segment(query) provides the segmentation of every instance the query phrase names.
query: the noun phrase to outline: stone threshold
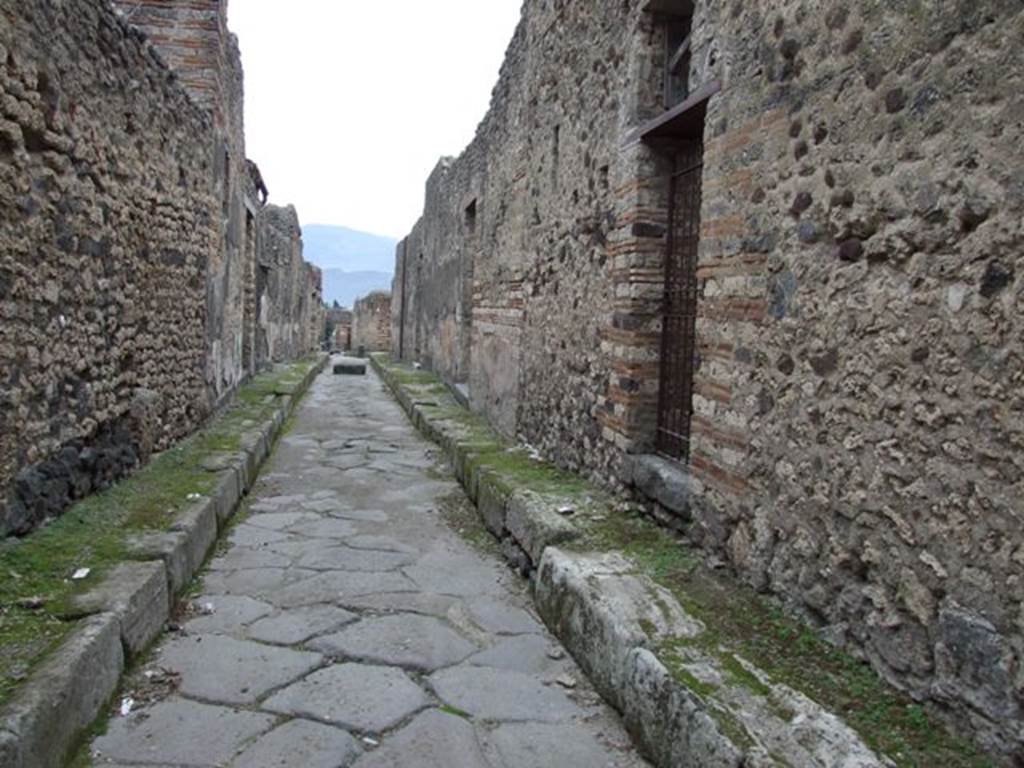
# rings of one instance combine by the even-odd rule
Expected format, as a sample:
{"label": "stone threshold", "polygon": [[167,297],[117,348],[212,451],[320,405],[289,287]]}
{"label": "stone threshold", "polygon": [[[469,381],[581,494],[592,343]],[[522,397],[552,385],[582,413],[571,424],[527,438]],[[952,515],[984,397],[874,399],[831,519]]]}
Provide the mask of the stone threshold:
{"label": "stone threshold", "polygon": [[163,631],[177,600],[199,570],[256,479],[259,470],[301,398],[329,359],[323,354],[291,393],[280,396],[273,415],[241,437],[241,451],[223,464],[213,493],[200,499],[180,515],[166,533],[147,534],[134,540],[132,550],[137,559],[114,568],[94,590],[75,598],[74,608],[87,618],[32,673],[0,712],[0,766],[7,768],[61,768],[95,722],[100,719],[117,689],[128,662],[146,650]]}
{"label": "stone threshold", "polygon": [[[533,581],[533,597],[539,614],[588,675],[599,692],[620,714],[639,748],[658,767],[707,766],[726,768],[766,768],[770,766],[857,768],[895,765],[891,760],[874,752],[851,727],[802,693],[775,680],[753,664],[733,654],[716,653],[707,627],[683,608],[674,595],[647,576],[638,565],[618,552],[587,551],[587,525],[617,513],[609,499],[577,479],[577,488],[562,490],[552,479],[558,471],[533,456],[514,460],[521,466],[511,470],[502,465],[517,453],[461,406],[431,374],[391,364],[384,355],[371,356],[371,364],[422,434],[440,445],[489,531],[501,540],[505,558]],[[661,461],[640,461],[634,467],[634,474],[646,480],[651,493],[682,503],[690,496],[687,478],[666,471]]]}

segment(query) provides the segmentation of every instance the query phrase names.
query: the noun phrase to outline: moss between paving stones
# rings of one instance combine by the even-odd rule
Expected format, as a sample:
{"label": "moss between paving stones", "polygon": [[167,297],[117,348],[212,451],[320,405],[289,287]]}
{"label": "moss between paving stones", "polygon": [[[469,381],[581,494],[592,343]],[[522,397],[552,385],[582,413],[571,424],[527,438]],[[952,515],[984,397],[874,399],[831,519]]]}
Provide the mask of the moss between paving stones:
{"label": "moss between paving stones", "polygon": [[[273,413],[279,396],[294,394],[316,362],[309,358],[277,372],[256,377],[241,389],[231,406],[205,428],[152,459],[146,467],[111,488],[79,502],[58,519],[24,539],[0,543],[0,705],[4,704],[32,669],[74,629],[78,621],[65,619],[71,598],[96,586],[113,566],[129,558],[127,540],[140,532],[167,530],[176,516],[193,503],[188,496],[212,492],[217,475],[203,469],[203,463],[214,455],[238,453],[242,434],[258,425]],[[75,582],[69,578],[76,569],[85,567],[92,569],[87,579]],[[26,600],[42,599],[41,608],[28,608]]]}
{"label": "moss between paving stones", "polygon": [[[765,695],[769,688],[741,664],[738,657],[751,661],[773,680],[798,690],[844,720],[872,747],[903,767],[940,765],[950,768],[987,768],[997,765],[965,741],[950,735],[940,721],[912,700],[891,688],[866,664],[822,640],[813,629],[787,615],[765,597],[719,572],[711,572],[701,565],[702,557],[669,531],[585,481],[529,456],[525,449],[510,449],[478,416],[462,409],[450,395],[450,402],[441,397],[436,407],[420,410],[432,420],[437,413],[494,437],[494,448],[472,453],[468,461],[474,469],[489,468],[488,482],[499,482],[507,493],[522,487],[580,505],[572,519],[583,535],[565,548],[594,552],[618,551],[631,559],[657,583],[669,590],[686,610],[704,623],[708,630],[695,639],[674,638],[659,644],[657,654],[679,683],[699,696],[714,698],[716,687],[702,682],[686,669],[684,649],[688,645],[717,658],[733,682],[744,686],[757,695]],[[380,355],[373,360],[391,387],[403,387],[411,372]],[[440,381],[422,371],[414,373],[415,390]]]}

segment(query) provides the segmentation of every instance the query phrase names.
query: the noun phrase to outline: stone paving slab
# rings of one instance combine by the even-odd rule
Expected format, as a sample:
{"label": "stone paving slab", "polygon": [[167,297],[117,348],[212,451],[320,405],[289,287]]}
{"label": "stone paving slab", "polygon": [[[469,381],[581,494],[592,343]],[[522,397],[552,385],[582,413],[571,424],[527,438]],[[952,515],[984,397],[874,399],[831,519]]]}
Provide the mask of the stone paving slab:
{"label": "stone paving slab", "polygon": [[345,731],[329,726],[302,720],[293,720],[278,727],[258,739],[231,763],[232,768],[280,768],[287,766],[306,768],[347,768],[362,753],[355,739]]}
{"label": "stone paving slab", "polygon": [[192,601],[201,614],[197,617],[189,620],[186,624],[186,630],[192,634],[227,634],[241,631],[247,625],[273,612],[273,606],[261,601],[245,596],[204,595]]}
{"label": "stone paving slab", "polygon": [[293,568],[270,568],[254,568],[231,571],[215,571],[206,575],[203,582],[206,591],[212,594],[237,595],[244,595],[261,598],[279,594],[290,585],[317,576],[316,571]]}
{"label": "stone paving slab", "polygon": [[431,671],[456,664],[476,651],[477,647],[439,619],[415,614],[399,614],[391,616],[367,619],[336,634],[323,637],[311,643],[310,647],[332,656],[353,658],[423,671]]}
{"label": "stone paving slab", "polygon": [[573,724],[506,723],[484,736],[484,740],[493,745],[499,755],[503,768],[551,768],[555,766],[586,766],[596,768],[613,764],[609,758],[611,747],[589,729]]}
{"label": "stone paving slab", "polygon": [[360,759],[356,764],[357,768],[469,768],[491,768],[485,759],[471,724],[460,716],[431,709],[421,715],[405,728],[397,732],[382,748]]}
{"label": "stone paving slab", "polygon": [[507,601],[485,598],[470,599],[466,602],[469,613],[473,621],[483,629],[494,634],[525,634],[543,632],[543,627],[539,620],[525,610],[509,605]]}
{"label": "stone paving slab", "polygon": [[277,645],[297,645],[315,636],[336,630],[344,625],[359,620],[359,615],[343,609],[328,605],[316,605],[282,612],[260,620],[249,626],[247,633],[251,639]]}
{"label": "stone paving slab", "polygon": [[496,721],[527,721],[550,722],[569,719],[584,715],[583,711],[558,688],[547,686],[534,676],[510,670],[471,666],[464,666],[440,671],[429,678],[430,686],[444,702],[475,717]]}
{"label": "stone paving slab", "polygon": [[124,763],[152,764],[161,762],[173,765],[203,768],[221,766],[231,760],[247,741],[271,728],[275,718],[270,715],[210,705],[178,698],[174,698],[127,717],[113,720],[106,734],[97,738],[93,744],[93,754],[100,760]]}
{"label": "stone paving slab", "polygon": [[[646,764],[627,747],[628,738],[616,715],[603,704],[530,609],[524,583],[494,555],[476,550],[448,526],[438,510],[461,492],[456,481],[436,471],[435,449],[418,436],[372,374],[360,379],[320,375],[251,491],[248,516],[227,532],[226,547],[213,559],[181,632],[166,637],[151,663],[180,680],[178,689],[160,693],[126,717],[114,716],[108,734],[91,745],[104,756],[96,764],[300,768],[385,768],[513,768],[514,760],[533,760],[529,741],[547,745],[565,768],[639,768]],[[515,723],[545,723],[548,730],[505,728]],[[604,745],[611,745],[603,762],[592,762]],[[579,741],[575,751],[557,742],[561,738]]]}
{"label": "stone paving slab", "polygon": [[297,607],[322,603],[338,603],[345,598],[389,592],[415,592],[415,585],[402,574],[387,572],[382,573],[333,571],[318,574],[274,591],[267,598],[280,608]]}
{"label": "stone paving slab", "polygon": [[277,693],[262,705],[265,710],[279,714],[309,717],[360,732],[381,733],[394,726],[429,703],[426,693],[401,670],[389,667],[354,664],[340,664],[321,670]]}
{"label": "stone paving slab", "polygon": [[553,657],[551,652],[559,647],[541,635],[524,635],[504,639],[495,645],[470,657],[466,663],[481,666],[486,666],[534,675],[553,676],[565,672],[568,666],[565,653],[561,652]]}
{"label": "stone paving slab", "polygon": [[174,638],[159,651],[157,658],[159,666],[181,672],[181,693],[201,700],[232,704],[252,704],[269,691],[297,679],[321,664],[323,659],[319,654],[282,648],[216,635],[200,635]]}

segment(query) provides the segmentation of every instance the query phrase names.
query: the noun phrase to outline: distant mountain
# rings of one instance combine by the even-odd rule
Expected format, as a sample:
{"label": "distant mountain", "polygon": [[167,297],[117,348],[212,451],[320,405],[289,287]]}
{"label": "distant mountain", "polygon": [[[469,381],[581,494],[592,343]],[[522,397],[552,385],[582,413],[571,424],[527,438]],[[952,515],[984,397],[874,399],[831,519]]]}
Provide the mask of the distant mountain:
{"label": "distant mountain", "polygon": [[324,301],[329,304],[336,301],[341,305],[351,309],[356,299],[364,296],[376,290],[391,291],[392,277],[391,272],[364,271],[348,272],[338,269],[323,269],[323,291]]}
{"label": "distant mountain", "polygon": [[393,274],[397,239],[363,232],[339,226],[319,225],[303,226],[304,255],[307,260],[324,269],[343,270],[347,272],[377,272]]}

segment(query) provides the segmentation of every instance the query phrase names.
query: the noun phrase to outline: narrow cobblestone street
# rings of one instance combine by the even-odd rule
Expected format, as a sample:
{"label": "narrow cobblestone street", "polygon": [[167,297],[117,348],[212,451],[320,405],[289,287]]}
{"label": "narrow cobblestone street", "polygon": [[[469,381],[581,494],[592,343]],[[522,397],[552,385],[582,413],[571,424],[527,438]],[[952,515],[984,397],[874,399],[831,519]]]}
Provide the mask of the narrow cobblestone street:
{"label": "narrow cobblestone street", "polygon": [[642,767],[617,717],[600,699],[531,611],[523,582],[492,556],[478,551],[447,524],[440,509],[465,502],[457,483],[436,471],[433,447],[415,432],[372,372],[365,377],[332,376],[328,371],[317,379],[249,498],[249,512],[211,563],[193,613],[134,674],[137,681],[156,670],[177,682],[169,696],[139,706],[126,717],[117,716],[91,747],[95,764],[126,766],[212,766],[321,768],[398,766],[451,768]]}

